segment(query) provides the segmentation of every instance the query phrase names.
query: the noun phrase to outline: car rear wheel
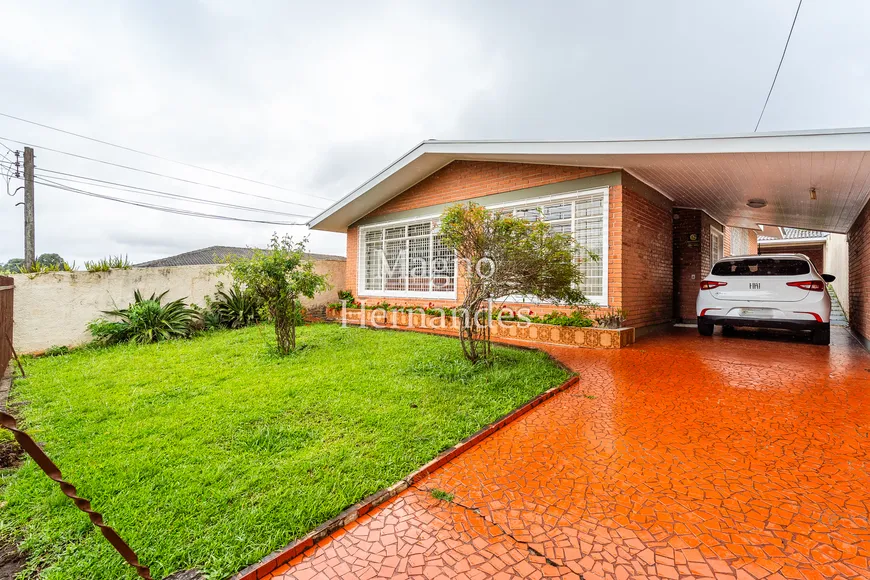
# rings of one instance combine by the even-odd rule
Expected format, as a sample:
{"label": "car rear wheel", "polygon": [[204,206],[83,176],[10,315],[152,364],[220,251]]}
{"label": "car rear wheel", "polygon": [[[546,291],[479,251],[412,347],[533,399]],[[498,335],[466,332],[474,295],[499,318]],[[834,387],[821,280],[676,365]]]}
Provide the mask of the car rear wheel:
{"label": "car rear wheel", "polygon": [[714,329],[714,325],[708,322],[704,322],[699,320],[698,323],[698,331],[701,336],[712,336]]}
{"label": "car rear wheel", "polygon": [[816,329],[812,331],[812,343],[816,345],[830,345],[830,326],[824,326],[826,327]]}

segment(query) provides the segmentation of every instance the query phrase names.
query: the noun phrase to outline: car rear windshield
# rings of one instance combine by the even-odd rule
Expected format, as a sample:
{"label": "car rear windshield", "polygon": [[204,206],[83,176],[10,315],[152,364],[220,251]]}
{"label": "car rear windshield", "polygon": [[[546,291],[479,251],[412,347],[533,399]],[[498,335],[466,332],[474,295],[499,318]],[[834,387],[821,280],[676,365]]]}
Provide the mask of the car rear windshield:
{"label": "car rear windshield", "polygon": [[712,275],[717,276],[797,276],[811,273],[808,261],[797,259],[775,259],[765,258],[759,259],[725,260],[717,262],[712,269]]}

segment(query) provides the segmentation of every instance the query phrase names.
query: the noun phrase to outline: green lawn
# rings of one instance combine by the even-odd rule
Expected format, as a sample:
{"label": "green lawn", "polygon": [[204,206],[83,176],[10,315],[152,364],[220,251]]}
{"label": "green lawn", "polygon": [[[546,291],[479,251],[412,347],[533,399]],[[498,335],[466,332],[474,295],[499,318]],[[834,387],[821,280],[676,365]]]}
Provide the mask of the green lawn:
{"label": "green lawn", "polygon": [[[269,353],[270,327],[215,332],[192,339],[148,345],[79,350],[65,356],[27,360],[28,379],[16,381],[11,399],[28,403],[17,408],[29,432],[43,445],[65,475],[148,564],[157,579],[180,569],[199,568],[213,578],[225,578],[293,540],[365,496],[394,483],[448,447],[567,377],[567,373],[540,352],[496,347],[497,362],[492,369],[471,367],[462,359],[460,345],[454,339],[418,333],[379,331],[320,324],[301,328],[298,341],[306,348],[284,359]],[[0,535],[23,539],[32,567],[41,569],[40,578],[69,580],[136,578],[98,532],[47,477],[29,460],[19,471],[1,477]]]}

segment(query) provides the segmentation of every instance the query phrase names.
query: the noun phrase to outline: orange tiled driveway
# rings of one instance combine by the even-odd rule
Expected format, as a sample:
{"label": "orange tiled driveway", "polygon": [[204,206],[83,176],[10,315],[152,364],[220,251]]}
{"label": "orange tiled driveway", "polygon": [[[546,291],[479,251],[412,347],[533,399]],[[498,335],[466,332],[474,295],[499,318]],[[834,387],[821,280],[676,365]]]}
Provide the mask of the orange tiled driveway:
{"label": "orange tiled driveway", "polygon": [[[551,576],[597,578],[700,578],[731,579],[870,578],[870,356],[841,329],[835,329],[830,349],[795,341],[761,340],[753,335],[704,339],[687,329],[645,339],[631,348],[613,352],[554,347],[549,351],[581,375],[580,384],[550,400],[391,501],[317,545],[274,574],[272,578],[538,578]],[[455,494],[454,504],[436,500],[427,492],[436,488]]]}

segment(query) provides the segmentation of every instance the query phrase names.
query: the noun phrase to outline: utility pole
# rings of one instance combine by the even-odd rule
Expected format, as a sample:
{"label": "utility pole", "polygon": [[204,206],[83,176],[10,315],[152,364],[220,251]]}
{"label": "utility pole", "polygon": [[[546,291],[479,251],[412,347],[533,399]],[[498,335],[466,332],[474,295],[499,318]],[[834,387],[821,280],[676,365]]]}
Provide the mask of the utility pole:
{"label": "utility pole", "polygon": [[25,241],[24,264],[26,268],[30,268],[34,263],[36,259],[35,248],[35,221],[34,198],[34,151],[32,147],[25,147],[24,152],[24,187],[25,191],[24,196]]}

